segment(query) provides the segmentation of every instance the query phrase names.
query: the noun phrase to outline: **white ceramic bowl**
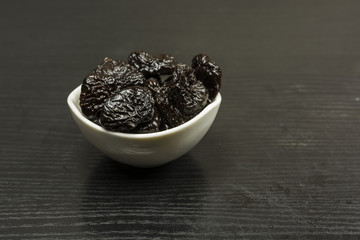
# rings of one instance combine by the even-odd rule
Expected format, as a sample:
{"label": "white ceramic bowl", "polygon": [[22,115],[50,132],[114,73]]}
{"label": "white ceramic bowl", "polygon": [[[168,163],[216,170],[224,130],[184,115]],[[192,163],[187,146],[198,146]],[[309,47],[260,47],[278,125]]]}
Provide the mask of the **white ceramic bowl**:
{"label": "white ceramic bowl", "polygon": [[67,99],[68,104],[73,117],[80,130],[93,145],[109,157],[119,162],[136,167],[155,167],[169,162],[179,157],[187,152],[197,144],[204,136],[212,124],[215,118],[221,103],[221,95],[219,93],[213,102],[207,106],[204,110],[195,117],[187,122],[181,125],[171,129],[155,133],[137,134],[114,132],[109,131],[94,123],[87,119],[82,113],[79,104],[79,98],[81,90],[81,85],[70,93]]}

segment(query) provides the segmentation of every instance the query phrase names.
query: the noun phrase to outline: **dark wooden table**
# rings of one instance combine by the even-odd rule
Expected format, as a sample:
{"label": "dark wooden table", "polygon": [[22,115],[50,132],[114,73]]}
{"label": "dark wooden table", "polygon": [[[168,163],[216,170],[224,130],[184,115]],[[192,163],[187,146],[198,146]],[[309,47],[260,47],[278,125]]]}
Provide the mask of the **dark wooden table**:
{"label": "dark wooden table", "polygon": [[[3,1],[0,8],[0,114],[0,239],[264,239],[360,239],[360,1],[265,1],[120,1],[90,3],[86,1]],[[194,54],[206,51],[223,69],[222,105],[215,122],[206,136],[192,151],[171,163],[155,169],[142,170],[119,164],[105,156],[87,142],[73,122],[66,103],[67,94],[80,84],[84,76],[105,57],[124,58],[133,50],[144,50],[154,53],[171,53],[181,62],[189,63]]]}

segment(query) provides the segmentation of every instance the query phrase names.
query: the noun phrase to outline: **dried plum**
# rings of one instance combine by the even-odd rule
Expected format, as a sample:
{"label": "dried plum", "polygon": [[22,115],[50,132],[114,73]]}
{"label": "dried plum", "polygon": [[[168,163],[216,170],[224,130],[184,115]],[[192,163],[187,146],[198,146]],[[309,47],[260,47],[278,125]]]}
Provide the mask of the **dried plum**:
{"label": "dried plum", "polygon": [[195,77],[190,67],[183,65],[178,65],[176,69],[173,74],[173,83],[170,88],[169,96],[173,105],[185,116],[188,118],[190,118],[198,113],[206,106],[208,97],[208,92],[201,81],[198,81]]}
{"label": "dried plum", "polygon": [[124,70],[119,68],[114,69],[118,65],[123,63],[107,58],[105,58],[102,63],[97,66],[83,81],[80,97],[80,106],[84,115],[93,120],[97,118],[105,100],[111,96],[112,92],[117,89],[116,81],[124,72]]}
{"label": "dried plum", "polygon": [[126,71],[122,77],[117,80],[117,82],[120,90],[121,89],[130,86],[139,86],[144,84],[145,78],[142,73],[137,70],[137,69],[133,67],[128,64],[127,63],[124,67],[126,68]]}
{"label": "dried plum", "polygon": [[149,133],[156,132],[160,131],[160,129],[162,121],[161,114],[157,111],[156,110],[153,117],[150,121],[143,123],[139,124],[139,126],[135,129],[134,130],[135,133]]}
{"label": "dried plum", "polygon": [[171,88],[170,95],[173,103],[184,115],[192,117],[200,112],[206,106],[208,97],[208,93],[202,82],[198,81],[191,85],[181,84],[183,83],[176,84]]}
{"label": "dried plum", "polygon": [[125,62],[120,60],[113,60],[109,58],[105,58],[102,63],[97,66],[83,81],[80,98],[80,104],[83,114],[91,120],[95,121],[98,117],[105,101],[117,91],[128,86],[143,85],[145,78],[138,70]]}
{"label": "dried plum", "polygon": [[174,57],[170,55],[163,54],[159,54],[159,55],[154,56],[154,59],[158,66],[159,66],[159,70],[158,71],[159,75],[165,75],[172,74],[176,64],[176,61]]}
{"label": "dried plum", "polygon": [[222,72],[219,66],[206,55],[204,54],[197,54],[192,60],[192,68],[194,69],[194,73],[197,79],[199,79],[205,86],[208,89],[209,93],[209,99],[212,100],[215,98],[221,87],[221,82]]}
{"label": "dried plum", "polygon": [[208,97],[208,92],[202,83],[196,79],[191,68],[184,64],[178,64],[175,69],[171,78],[165,82],[155,97],[158,108],[161,112],[167,124],[166,126],[173,127],[177,126],[187,121],[202,110],[206,105]]}
{"label": "dried plum", "polygon": [[127,69],[123,69],[120,67],[124,62],[120,60],[115,60],[106,57],[101,64],[97,65],[97,67],[91,72],[98,75],[107,76],[115,78],[120,75],[124,74],[126,70]]}
{"label": "dried plum", "polygon": [[80,106],[82,111],[85,116],[91,120],[97,119],[100,111],[103,106],[104,101],[110,97],[113,90],[117,87],[112,84],[107,82],[103,79],[99,79],[96,75],[90,74],[85,78],[81,87],[80,102]]}
{"label": "dried plum", "polygon": [[122,90],[117,93],[112,97],[106,101],[101,112],[100,117],[100,124],[105,128],[111,130],[125,132],[130,132],[138,126],[139,124],[144,123],[149,121],[153,118],[155,110],[154,105],[154,99],[149,89],[145,87],[133,86],[135,87],[129,87]]}
{"label": "dried plum", "polygon": [[155,93],[155,100],[157,108],[160,112],[162,115],[163,119],[166,123],[166,127],[169,128],[175,127],[184,123],[187,121],[187,117],[180,112],[172,103],[170,98],[170,94],[172,82],[165,82],[156,95]]}
{"label": "dried plum", "polygon": [[194,74],[193,75],[193,71],[188,65],[184,64],[177,64],[173,72],[172,77],[172,81],[177,83],[181,82],[181,83],[189,85],[195,83],[197,80]]}
{"label": "dried plum", "polygon": [[155,56],[153,56],[146,52],[142,51],[136,51],[131,53],[128,57],[128,63],[136,68],[147,77],[171,74],[175,66],[176,61],[175,60],[173,56],[162,54]]}

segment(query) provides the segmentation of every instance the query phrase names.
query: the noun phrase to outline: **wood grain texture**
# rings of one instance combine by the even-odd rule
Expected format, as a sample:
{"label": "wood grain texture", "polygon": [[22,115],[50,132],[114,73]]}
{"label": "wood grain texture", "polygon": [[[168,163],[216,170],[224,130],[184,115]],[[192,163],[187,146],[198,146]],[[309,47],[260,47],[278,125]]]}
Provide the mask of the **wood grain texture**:
{"label": "wood grain texture", "polygon": [[[0,10],[0,71],[0,239],[190,239],[360,239],[360,233],[360,43],[360,3],[356,1],[331,1],[216,1],[196,2],[138,1],[124,2],[116,1],[92,3],[85,1],[4,1]],[[215,122],[203,141],[187,154],[165,166],[148,170],[136,169],[115,163],[93,148],[83,137],[75,125],[66,106],[66,97],[92,68],[105,57],[126,58],[129,51],[140,49],[155,53],[171,53],[182,62],[189,63],[192,56],[200,52],[207,52],[223,68],[222,106]]]}

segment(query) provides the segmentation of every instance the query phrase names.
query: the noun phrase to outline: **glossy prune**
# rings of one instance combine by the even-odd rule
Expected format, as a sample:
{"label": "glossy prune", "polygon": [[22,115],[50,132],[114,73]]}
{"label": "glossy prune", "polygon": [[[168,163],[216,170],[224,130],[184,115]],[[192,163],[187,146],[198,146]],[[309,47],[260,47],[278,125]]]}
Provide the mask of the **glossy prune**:
{"label": "glossy prune", "polygon": [[172,74],[172,81],[175,83],[181,82],[188,85],[195,83],[197,80],[194,74],[193,75],[193,71],[188,65],[184,64],[177,64]]}
{"label": "glossy prune", "polygon": [[165,81],[159,92],[155,96],[156,103],[159,110],[162,114],[166,124],[162,125],[166,128],[178,126],[187,121],[200,112],[205,106],[207,104],[208,94],[206,89],[202,83],[196,79],[191,68],[184,64],[178,64],[175,69],[171,78]]}
{"label": "glossy prune", "polygon": [[125,132],[130,132],[138,126],[139,124],[144,123],[149,121],[153,118],[155,110],[154,105],[154,99],[149,89],[144,87],[135,86],[133,87],[129,87],[122,90],[117,93],[112,97],[105,102],[102,110],[100,116],[100,124],[105,128],[109,130]]}
{"label": "glossy prune", "polygon": [[90,120],[94,120],[98,118],[101,109],[105,100],[108,99],[117,88],[116,79],[120,78],[125,71],[125,70],[119,68],[115,69],[115,65],[116,66],[123,63],[107,58],[105,58],[102,63],[97,66],[90,74],[85,77],[82,84],[80,98],[80,106],[84,115],[88,117]]}
{"label": "glossy prune", "polygon": [[105,101],[119,90],[128,86],[141,85],[144,83],[145,78],[138,70],[125,62],[120,60],[113,60],[109,58],[105,58],[102,63],[97,66],[83,81],[80,98],[80,105],[84,115],[91,120],[95,121],[98,117]]}
{"label": "glossy prune", "polygon": [[170,128],[175,127],[184,123],[187,121],[187,117],[180,112],[172,103],[171,99],[170,98],[171,82],[165,82],[161,88],[160,88],[159,92],[155,94],[155,100],[157,109],[159,110],[162,115],[164,123],[162,127],[167,129]]}
{"label": "glossy prune", "polygon": [[127,70],[126,66],[125,68],[122,66],[126,65],[126,62],[119,60],[114,60],[106,57],[101,64],[97,65],[97,66],[92,72],[92,73],[98,75],[96,76],[108,77],[110,82],[111,77],[113,80],[111,81],[115,81],[115,79],[119,79],[126,71]]}
{"label": "glossy prune", "polygon": [[154,94],[155,94],[160,91],[161,86],[159,80],[155,78],[151,77],[151,78],[146,79],[144,83],[144,86],[149,88],[152,92]]}
{"label": "glossy prune", "polygon": [[117,80],[118,85],[118,89],[121,89],[130,86],[139,86],[144,84],[145,78],[142,73],[137,70],[137,69],[133,67],[128,64],[126,64],[125,67],[126,67],[126,71],[122,77]]}
{"label": "glossy prune", "polygon": [[154,57],[155,63],[159,66],[158,69],[158,74],[161,75],[167,75],[172,74],[173,71],[176,65],[176,61],[174,57],[170,55],[164,54],[160,54],[155,56]]}
{"label": "glossy prune", "polygon": [[153,117],[150,121],[143,123],[139,124],[137,128],[135,130],[134,128],[134,133],[151,133],[160,131],[162,120],[160,113],[157,111],[156,110]]}
{"label": "glossy prune", "polygon": [[175,66],[176,62],[174,58],[174,57],[168,55],[162,54],[155,56],[153,56],[146,52],[142,51],[136,51],[131,53],[128,57],[128,63],[136,68],[147,77],[163,75],[171,74]]}
{"label": "glossy prune", "polygon": [[103,106],[104,101],[110,97],[113,91],[117,87],[112,84],[108,83],[102,79],[97,78],[96,75],[91,74],[85,78],[81,87],[80,102],[80,106],[84,115],[91,120],[97,119],[100,111]]}
{"label": "glossy prune", "polygon": [[197,80],[194,75],[191,68],[186,65],[179,64],[173,74],[173,83],[170,88],[169,96],[173,104],[186,118],[190,118],[198,113],[206,106],[208,97],[208,92],[202,82]]}
{"label": "glossy prune", "polygon": [[209,91],[209,99],[212,100],[215,98],[221,87],[221,82],[222,72],[219,66],[206,55],[204,54],[197,54],[192,60],[192,68],[194,69],[194,73],[197,79],[199,79]]}
{"label": "glossy prune", "polygon": [[202,83],[199,81],[189,86],[182,84],[176,84],[172,87],[170,92],[172,100],[174,104],[184,115],[189,116],[193,116],[199,113],[207,104],[208,94],[207,90]]}

